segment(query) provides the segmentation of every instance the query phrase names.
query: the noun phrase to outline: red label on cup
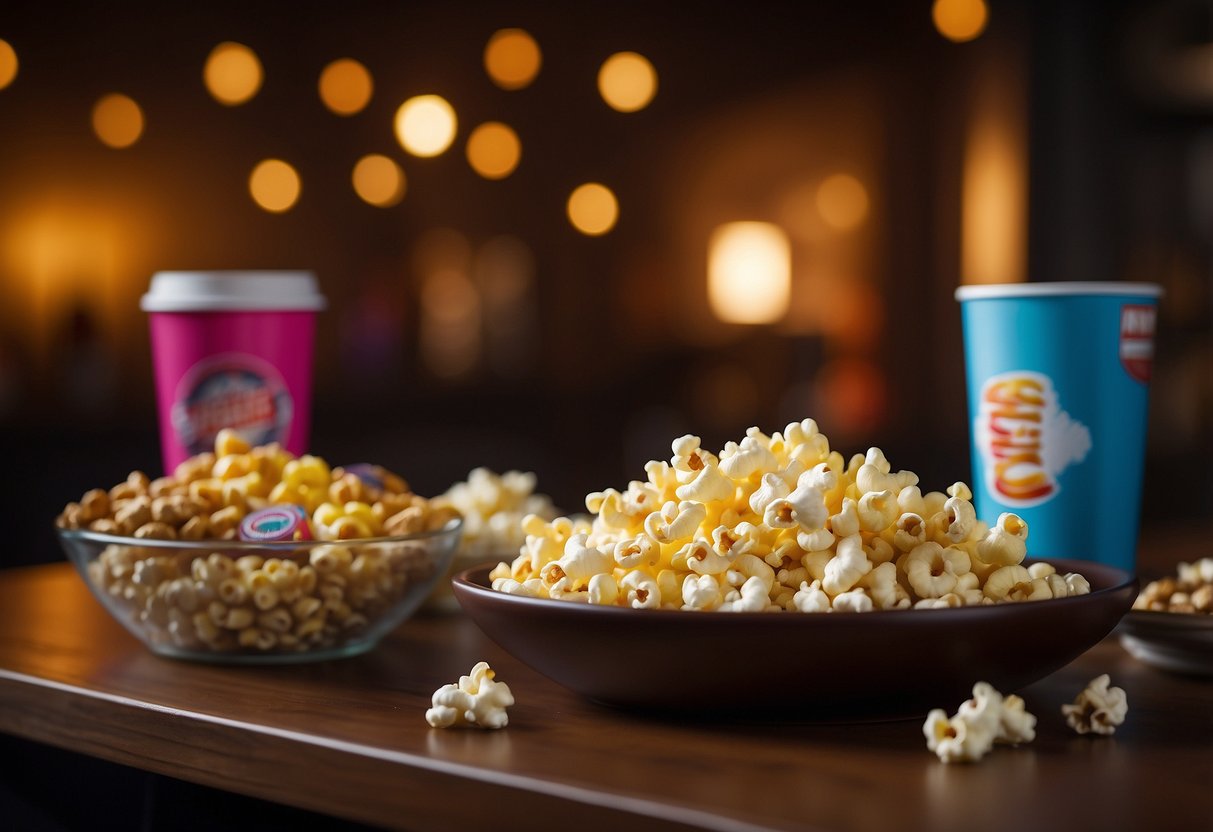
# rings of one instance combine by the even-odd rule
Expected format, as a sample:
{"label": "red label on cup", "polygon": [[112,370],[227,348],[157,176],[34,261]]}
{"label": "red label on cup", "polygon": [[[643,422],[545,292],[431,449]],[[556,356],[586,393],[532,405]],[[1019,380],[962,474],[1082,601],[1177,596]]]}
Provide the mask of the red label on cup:
{"label": "red label on cup", "polygon": [[1121,310],[1119,354],[1122,365],[1131,377],[1145,384],[1150,380],[1153,360],[1154,348],[1153,342],[1156,324],[1156,307],[1149,305],[1125,304]]}
{"label": "red label on cup", "polygon": [[280,374],[272,365],[254,356],[240,353],[227,353],[204,359],[193,366],[183,377],[176,390],[171,415],[173,427],[181,444],[193,455],[212,449],[215,437],[222,428],[232,428],[251,444],[262,445],[271,442],[285,442],[293,413],[293,402]]}

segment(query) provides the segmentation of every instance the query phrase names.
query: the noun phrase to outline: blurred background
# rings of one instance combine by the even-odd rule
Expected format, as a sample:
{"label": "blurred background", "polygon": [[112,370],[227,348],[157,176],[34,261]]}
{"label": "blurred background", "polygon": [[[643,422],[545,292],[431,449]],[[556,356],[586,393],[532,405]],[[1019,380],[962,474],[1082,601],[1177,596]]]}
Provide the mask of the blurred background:
{"label": "blurred background", "polygon": [[[960,283],[1069,280],[1152,281],[1164,285],[1152,389],[1144,526],[1146,532],[1209,516],[1213,498],[1213,5],[1205,0],[1087,2],[968,0],[826,3],[487,2],[111,4],[7,1],[0,10],[0,451],[6,540],[0,566],[60,560],[50,523],[65,502],[138,469],[161,473],[146,317],[137,304],[153,272],[166,269],[304,268],[315,271],[330,308],[320,316],[312,449],[334,464],[376,461],[402,473],[421,494],[437,494],[477,465],[532,470],[561,507],[577,511],[586,491],[624,484],[688,430],[716,449],[754,424],[768,431],[810,415],[846,455],[874,444],[936,489],[970,476],[959,315],[953,292]],[[736,263],[766,263],[758,277]]]}

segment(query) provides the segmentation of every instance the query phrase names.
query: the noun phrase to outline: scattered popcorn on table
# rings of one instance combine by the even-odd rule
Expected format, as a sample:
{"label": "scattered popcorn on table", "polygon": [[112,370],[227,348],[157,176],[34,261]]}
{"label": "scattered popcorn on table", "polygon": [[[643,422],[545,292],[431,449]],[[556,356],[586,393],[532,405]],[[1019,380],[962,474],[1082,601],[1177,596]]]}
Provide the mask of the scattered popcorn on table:
{"label": "scattered popcorn on table", "polygon": [[1167,612],[1213,614],[1213,558],[1204,558],[1192,564],[1178,563],[1177,577],[1168,577],[1149,583],[1140,594],[1133,605],[1133,609]]}
{"label": "scattered popcorn on table", "polygon": [[1004,697],[988,683],[979,682],[974,685],[972,698],[962,703],[956,715],[950,718],[943,709],[935,709],[929,712],[922,729],[929,749],[945,763],[978,761],[990,751],[996,743],[1015,745],[1032,741],[1035,736],[1036,717],[1026,711],[1023,699],[1014,695]]}
{"label": "scattered popcorn on table", "polygon": [[426,711],[426,720],[432,727],[441,728],[463,725],[492,729],[504,728],[508,723],[507,708],[516,702],[507,684],[494,681],[495,673],[486,662],[478,662],[469,675],[460,677],[458,684],[448,684],[435,691],[432,698],[432,707]]}
{"label": "scattered popcorn on table", "polygon": [[1048,564],[1024,565],[1028,525],[1017,515],[1005,513],[992,528],[977,519],[969,487],[958,481],[942,492],[921,493],[915,473],[894,470],[879,447],[847,460],[831,447],[811,418],[768,436],[755,427],[715,455],[701,447],[699,436],[685,435],[673,441],[670,461],[650,461],[645,467],[646,479],[631,482],[625,491],[609,489],[586,496],[591,522],[527,516],[521,524],[524,539],[512,563],[501,562],[489,575],[497,591],[604,605],[708,611],[862,612],[895,609],[932,609],[1068,597],[1090,592],[1089,583],[1079,574],[1058,575]]}
{"label": "scattered popcorn on table", "polygon": [[1024,700],[1016,695],[1010,695],[1004,698],[1000,718],[1000,728],[995,742],[1012,745],[1016,745],[1033,741],[1035,737],[1035,728],[1037,720],[1034,715],[1026,711]]}
{"label": "scattered popcorn on table", "polygon": [[1062,712],[1069,726],[1079,734],[1095,733],[1110,735],[1123,723],[1127,714],[1127,698],[1124,690],[1118,687],[1109,687],[1110,678],[1106,673],[1092,680],[1076,699],[1074,703],[1062,706]]}
{"label": "scattered popcorn on table", "polygon": [[993,735],[977,723],[970,722],[958,715],[949,719],[943,709],[934,709],[929,713],[923,728],[927,741],[928,749],[936,754],[942,762],[977,762],[993,748]]}

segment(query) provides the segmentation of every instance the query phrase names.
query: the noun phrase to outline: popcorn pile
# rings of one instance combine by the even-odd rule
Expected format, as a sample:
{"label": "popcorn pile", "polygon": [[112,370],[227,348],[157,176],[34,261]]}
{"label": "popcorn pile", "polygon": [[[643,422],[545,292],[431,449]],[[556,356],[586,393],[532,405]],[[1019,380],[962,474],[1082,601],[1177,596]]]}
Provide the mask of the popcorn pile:
{"label": "popcorn pile", "polygon": [[[517,551],[526,543],[522,520],[530,514],[549,521],[557,515],[548,495],[534,493],[538,479],[534,473],[511,470],[501,475],[482,467],[471,471],[466,481],[456,483],[445,493],[432,499],[434,508],[445,508],[459,512],[464,520],[461,543],[451,567],[451,573],[458,572],[506,552]],[[435,587],[435,597],[454,600],[448,582],[442,581]]]}
{"label": "popcorn pile", "polygon": [[955,716],[949,718],[943,709],[930,710],[923,728],[929,750],[935,753],[945,763],[978,761],[990,751],[996,743],[1014,745],[1030,742],[1035,738],[1036,717],[1026,711],[1024,701],[1016,695],[1004,696],[986,682],[979,682],[973,686],[973,697],[962,704]]}
{"label": "popcorn pile", "polygon": [[1213,614],[1213,558],[1203,558],[1193,564],[1179,563],[1176,578],[1168,577],[1149,583],[1139,595],[1132,607],[1137,610],[1144,610],[1169,612]]}
{"label": "popcorn pile", "polygon": [[514,698],[508,686],[504,683],[494,681],[495,673],[486,662],[481,661],[476,664],[469,675],[461,676],[458,684],[446,684],[432,695],[432,707],[426,711],[426,720],[432,727],[441,728],[463,725],[492,729],[504,728],[508,723],[507,708],[514,704]]}
{"label": "popcorn pile", "polygon": [[992,528],[977,519],[968,486],[958,481],[944,492],[921,493],[915,473],[893,470],[879,447],[845,461],[810,418],[769,436],[752,427],[739,443],[729,442],[717,456],[700,447],[700,438],[689,435],[674,440],[670,462],[652,461],[645,466],[647,480],[631,482],[625,492],[609,489],[586,496],[592,520],[524,518],[525,542],[513,563],[500,563],[491,574],[493,589],[511,594],[638,608],[738,611],[863,612],[876,609],[939,608],[1066,597],[1090,592],[1088,581],[1077,573],[1062,575],[1043,562],[1025,568],[1027,525],[1019,516],[1004,512]]}
{"label": "popcorn pile", "polygon": [[477,562],[495,553],[518,549],[526,540],[521,528],[524,516],[533,514],[549,520],[556,516],[549,496],[535,493],[537,479],[535,473],[512,470],[500,475],[482,466],[471,471],[466,481],[456,483],[445,493],[433,498],[435,507],[449,507],[459,512],[465,518],[460,557],[471,562]]}

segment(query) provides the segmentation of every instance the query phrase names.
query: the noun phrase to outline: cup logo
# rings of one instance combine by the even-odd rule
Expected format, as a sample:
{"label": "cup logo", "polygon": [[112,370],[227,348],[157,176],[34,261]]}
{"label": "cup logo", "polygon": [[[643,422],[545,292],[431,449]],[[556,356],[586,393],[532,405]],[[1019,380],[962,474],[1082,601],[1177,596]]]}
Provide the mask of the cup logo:
{"label": "cup logo", "polygon": [[286,441],[293,412],[293,401],[276,367],[254,356],[238,353],[229,353],[209,357],[197,363],[182,377],[175,394],[171,412],[172,424],[179,440],[191,456],[213,449],[215,437],[225,427],[233,429],[252,445]]}
{"label": "cup logo", "polygon": [[983,462],[986,485],[994,499],[1008,506],[1022,508],[1040,505],[1052,499],[1061,490],[1057,479],[1065,469],[1084,460],[1092,445],[1089,429],[1060,408],[1058,396],[1049,377],[1033,371],[1013,371],[992,376],[984,383],[974,433]]}
{"label": "cup logo", "polygon": [[1119,354],[1122,365],[1131,377],[1143,383],[1148,383],[1151,373],[1154,350],[1153,341],[1156,323],[1156,308],[1152,305],[1125,304],[1121,310]]}

